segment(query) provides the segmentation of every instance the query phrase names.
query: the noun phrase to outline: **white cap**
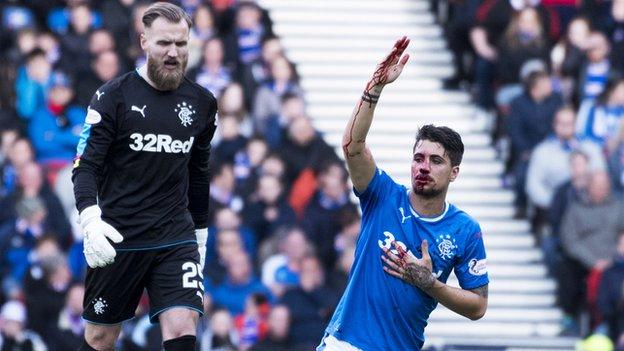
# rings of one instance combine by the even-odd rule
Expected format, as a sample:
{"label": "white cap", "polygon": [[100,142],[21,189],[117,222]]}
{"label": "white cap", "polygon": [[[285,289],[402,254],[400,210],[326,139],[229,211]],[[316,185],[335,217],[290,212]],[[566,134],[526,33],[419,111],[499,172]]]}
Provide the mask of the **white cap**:
{"label": "white cap", "polygon": [[24,305],[20,302],[16,300],[12,300],[5,303],[2,307],[0,314],[0,318],[21,323],[26,323],[26,310]]}

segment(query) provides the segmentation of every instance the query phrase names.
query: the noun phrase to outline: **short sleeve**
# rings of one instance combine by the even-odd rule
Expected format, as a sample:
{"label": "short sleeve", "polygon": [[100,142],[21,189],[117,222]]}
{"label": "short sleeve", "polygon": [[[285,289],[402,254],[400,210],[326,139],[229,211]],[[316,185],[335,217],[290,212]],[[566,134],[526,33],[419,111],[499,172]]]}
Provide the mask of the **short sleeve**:
{"label": "short sleeve", "polygon": [[369,211],[383,201],[391,192],[393,188],[398,186],[387,173],[382,170],[377,168],[373,177],[365,190],[360,193],[355,188],[353,189],[355,194],[360,200],[360,204],[363,213]]}
{"label": "short sleeve", "polygon": [[481,230],[477,224],[473,233],[468,235],[464,244],[464,249],[462,254],[455,265],[454,270],[459,282],[460,287],[465,290],[474,289],[489,283],[489,279],[487,269],[487,262],[485,249]]}

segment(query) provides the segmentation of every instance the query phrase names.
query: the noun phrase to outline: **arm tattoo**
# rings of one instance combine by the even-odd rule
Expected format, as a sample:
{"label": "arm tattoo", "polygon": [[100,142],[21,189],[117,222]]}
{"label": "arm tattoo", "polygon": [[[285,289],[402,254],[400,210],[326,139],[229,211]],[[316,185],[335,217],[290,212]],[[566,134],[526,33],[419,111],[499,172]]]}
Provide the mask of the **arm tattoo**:
{"label": "arm tattoo", "polygon": [[425,267],[421,266],[412,263],[404,266],[403,279],[409,284],[417,287],[423,290],[427,290],[431,288],[434,284],[436,279],[433,275],[431,271]]}
{"label": "arm tattoo", "polygon": [[485,285],[484,285],[475,289],[469,290],[472,292],[482,297],[487,298],[488,298],[488,284],[487,284]]}

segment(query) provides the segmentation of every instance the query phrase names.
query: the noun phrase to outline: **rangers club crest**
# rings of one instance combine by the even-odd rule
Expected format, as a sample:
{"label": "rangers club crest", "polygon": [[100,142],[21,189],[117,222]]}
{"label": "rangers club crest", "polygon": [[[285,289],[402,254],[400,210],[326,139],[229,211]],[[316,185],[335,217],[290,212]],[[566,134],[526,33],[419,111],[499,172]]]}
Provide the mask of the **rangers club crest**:
{"label": "rangers club crest", "polygon": [[184,102],[180,103],[182,104],[177,104],[177,108],[174,109],[175,112],[177,112],[182,125],[185,127],[190,126],[193,121],[192,117],[196,112],[193,108],[193,106]]}
{"label": "rangers club crest", "polygon": [[107,302],[101,297],[100,297],[96,299],[93,304],[94,312],[99,315],[103,314],[108,306]]}
{"label": "rangers club crest", "polygon": [[454,237],[452,240],[450,235],[446,234],[446,235],[440,234],[436,240],[437,245],[439,252],[440,257],[445,260],[447,259],[451,259],[455,253],[457,247]]}

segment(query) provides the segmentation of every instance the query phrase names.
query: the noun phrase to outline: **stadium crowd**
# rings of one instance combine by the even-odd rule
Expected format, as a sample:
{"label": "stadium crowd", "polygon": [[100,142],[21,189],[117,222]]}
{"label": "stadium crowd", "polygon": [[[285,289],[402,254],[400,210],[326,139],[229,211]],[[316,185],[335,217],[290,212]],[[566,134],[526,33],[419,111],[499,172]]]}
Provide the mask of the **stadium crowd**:
{"label": "stadium crowd", "polygon": [[[279,37],[274,36],[269,13],[253,2],[230,0],[178,0],[179,4],[193,16],[194,26],[191,33],[188,78],[210,90],[219,100],[219,127],[212,150],[210,233],[204,278],[206,316],[199,325],[198,342],[201,350],[313,350],[346,284],[360,225],[359,211],[351,199],[346,168],[306,115],[305,93],[299,85],[296,69],[285,54]],[[537,244],[543,249],[549,272],[558,282],[558,302],[567,316],[562,322],[566,334],[583,336],[595,331],[604,332],[624,348],[624,175],[624,75],[624,0],[451,0],[432,2],[438,9],[456,65],[456,76],[446,82],[449,87],[470,89],[480,107],[497,115],[492,134],[508,166],[505,183],[516,192],[516,217],[530,217]],[[71,181],[72,162],[90,99],[101,84],[145,63],[139,43],[142,13],[150,2],[135,0],[13,0],[0,3],[0,349],[39,350],[74,350],[81,342],[85,323],[81,318],[85,264]],[[132,320],[125,323],[118,347],[123,350],[160,350],[160,329],[149,324],[146,297]]]}
{"label": "stadium crowd", "polygon": [[620,349],[624,349],[624,198],[624,0],[525,0],[462,0],[441,2],[449,5],[444,9],[434,1],[443,20],[447,40],[454,57],[456,74],[445,82],[447,86],[469,90],[480,107],[494,116],[493,138],[506,167],[505,185],[515,191],[515,218],[529,218],[536,243],[542,249],[548,272],[557,282],[557,302],[565,314],[562,324],[564,335],[584,335],[594,332],[607,334]]}
{"label": "stadium crowd", "polygon": [[[351,200],[345,165],[315,129],[306,113],[303,91],[299,86],[295,67],[285,55],[280,39],[274,35],[268,13],[252,1],[178,1],[193,16],[187,77],[214,93],[219,102],[219,127],[211,155],[210,237],[204,274],[206,317],[201,324],[197,340],[201,350],[311,350],[316,346],[346,284],[359,227],[359,213]],[[82,341],[85,322],[81,319],[86,264],[82,252],[82,236],[72,190],[71,169],[88,105],[96,90],[105,82],[146,62],[139,44],[142,13],[150,2],[127,0],[90,1],[72,0],[64,1],[10,1],[0,4],[1,34],[0,124],[2,146],[0,152],[0,249],[1,271],[0,350],[75,350]],[[146,296],[133,319],[125,323],[118,347],[124,350],[160,350],[162,341],[159,329],[148,322]]]}

